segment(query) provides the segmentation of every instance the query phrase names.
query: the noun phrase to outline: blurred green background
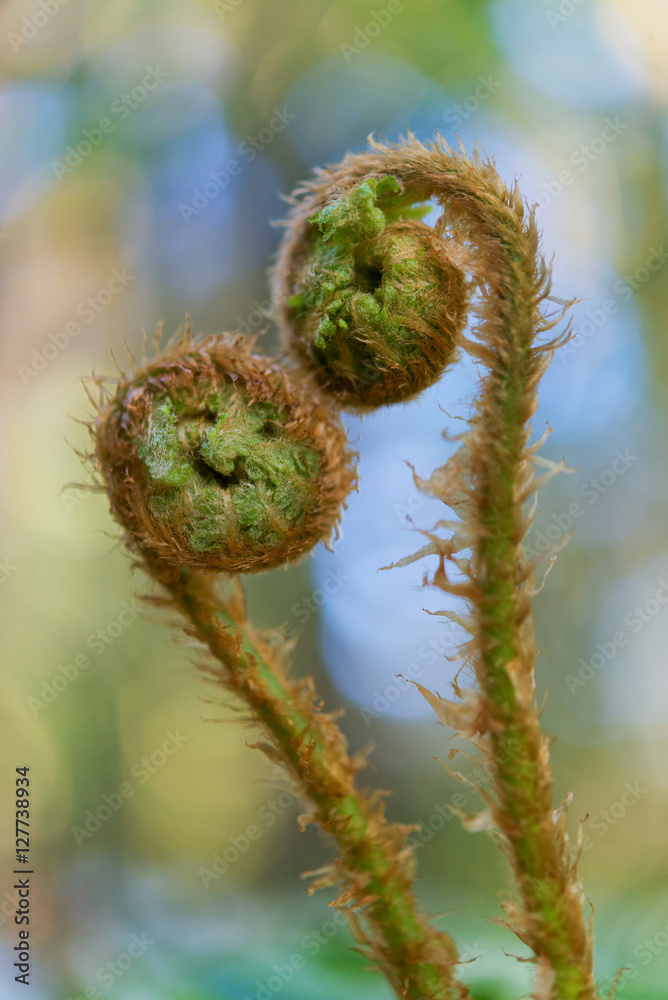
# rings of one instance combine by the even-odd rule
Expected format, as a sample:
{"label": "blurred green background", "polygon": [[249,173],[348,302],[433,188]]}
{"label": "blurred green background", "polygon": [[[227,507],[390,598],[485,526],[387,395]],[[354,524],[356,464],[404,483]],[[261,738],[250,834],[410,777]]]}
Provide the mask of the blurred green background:
{"label": "blurred green background", "polygon": [[[161,319],[172,333],[190,312],[197,333],[239,328],[276,353],[267,282],[286,193],[315,166],[363,148],[369,132],[392,141],[407,130],[480,145],[538,209],[545,255],[555,255],[554,293],[580,300],[572,312],[576,336],[545,377],[534,431],[554,430],[543,452],[576,470],[548,484],[529,543],[536,553],[574,533],[536,603],[539,694],[548,696],[543,720],[554,742],[555,804],[572,790],[571,829],[587,816],[581,873],[596,913],[596,972],[606,985],[626,965],[617,993],[623,998],[664,997],[668,973],[665,828],[668,821],[668,605],[666,252],[666,104],[668,100],[668,10],[660,0],[494,0],[453,0],[152,2],[148,0],[5,0],[0,7],[0,241],[2,334],[0,579],[2,654],[0,813],[1,996],[23,996],[13,979],[13,810],[14,767],[29,765],[33,806],[33,1000],[106,997],[133,1000],[268,1000],[272,995],[387,998],[390,991],[356,953],[322,893],[307,899],[299,875],[331,857],[313,829],[298,833],[295,803],[240,727],[201,680],[162,617],[139,610],[132,597],[148,586],[130,573],[104,498],[63,485],[86,480],[75,452],[88,446],[82,375],[110,373]],[[487,838],[464,833],[448,805],[476,808],[475,798],[438,764],[454,743],[417,694],[395,679],[408,670],[445,694],[457,667],[446,659],[458,636],[421,610],[442,608],[442,598],[421,590],[422,566],[378,574],[377,569],[421,544],[410,526],[430,527],[441,511],[416,493],[406,461],[425,476],[451,453],[439,431],[467,414],[477,377],[473,366],[463,363],[418,402],[347,423],[361,458],[361,491],[351,499],[336,549],[249,581],[250,607],[257,623],[300,631],[294,669],[313,672],[328,705],[348,708],[342,724],[353,748],[374,741],[372,784],[391,789],[390,816],[419,824],[419,896],[458,940],[476,998],[521,997],[529,990],[530,968],[503,954],[527,954],[509,932],[489,922],[510,879],[503,856]],[[290,976],[290,959],[298,954],[304,966]]]}

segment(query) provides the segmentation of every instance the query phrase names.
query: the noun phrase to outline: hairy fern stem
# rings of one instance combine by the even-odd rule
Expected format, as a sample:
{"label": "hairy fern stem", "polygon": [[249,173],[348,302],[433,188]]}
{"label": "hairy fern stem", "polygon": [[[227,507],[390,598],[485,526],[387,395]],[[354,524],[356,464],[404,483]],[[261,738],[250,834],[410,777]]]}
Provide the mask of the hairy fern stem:
{"label": "hairy fern stem", "polygon": [[313,874],[318,876],[311,889],[338,885],[341,893],[331,905],[343,908],[350,919],[353,932],[367,954],[383,972],[399,997],[419,1000],[466,1000],[469,991],[454,979],[453,970],[458,958],[456,948],[449,936],[440,932],[419,912],[413,892],[414,854],[406,839],[413,827],[388,822],[384,815],[384,792],[367,793],[355,787],[355,776],[366,764],[366,752],[351,757],[334,715],[325,713],[310,679],[295,681],[287,675],[284,656],[247,622],[241,585],[232,578],[223,592],[201,573],[170,567],[146,554],[142,564],[170,595],[167,601],[187,619],[187,632],[201,642],[212,658],[201,664],[204,675],[240,699],[250,711],[249,722],[260,726],[265,741],[253,744],[288,773],[311,811],[298,819],[302,828],[308,823],[318,824],[337,844],[340,854],[335,863]]}

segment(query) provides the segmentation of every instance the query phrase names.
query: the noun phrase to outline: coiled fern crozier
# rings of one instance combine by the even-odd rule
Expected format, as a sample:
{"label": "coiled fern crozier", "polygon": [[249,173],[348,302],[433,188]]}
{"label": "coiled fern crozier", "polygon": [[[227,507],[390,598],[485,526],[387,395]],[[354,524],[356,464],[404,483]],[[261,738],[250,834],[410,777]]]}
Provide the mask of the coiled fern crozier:
{"label": "coiled fern crozier", "polygon": [[[419,687],[443,723],[469,738],[486,762],[491,785],[480,790],[486,809],[466,824],[494,832],[509,854],[517,887],[517,898],[504,904],[507,923],[534,953],[534,1000],[592,1000],[598,995],[593,981],[591,937],[583,917],[583,894],[565,831],[565,807],[554,809],[548,740],[541,728],[535,697],[531,601],[535,566],[522,551],[540,483],[563,467],[541,460],[529,439],[539,379],[567,334],[543,337],[564,314],[544,315],[551,273],[539,254],[535,219],[516,187],[509,191],[490,162],[451,150],[441,138],[425,145],[411,136],[392,147],[374,143],[296,188],[274,276],[275,305],[287,358],[284,364],[257,356],[239,333],[197,340],[188,333],[123,378],[111,398],[102,391],[92,425],[95,467],[132,554],[163,590],[158,600],[179,609],[187,631],[209,650],[205,673],[245,703],[263,738],[257,746],[289,772],[308,806],[303,822],[316,822],[335,840],[340,854],[313,886],[340,886],[333,905],[344,909],[363,948],[402,998],[448,1000],[470,996],[456,976],[457,948],[418,910],[412,887],[415,864],[407,836],[412,828],[385,820],[381,792],[369,794],[355,785],[365,755],[350,756],[334,715],[324,712],[311,680],[290,678],[284,654],[247,621],[238,575],[294,560],[330,534],[357,479],[337,410],[364,411],[411,398],[435,381],[462,349],[480,363],[484,373],[467,432],[453,458],[417,486],[455,512],[429,533],[426,546],[402,562],[436,557],[430,584],[467,602],[468,614],[441,613],[467,628],[470,638],[462,651],[476,687],[456,690],[450,701]],[[439,215],[432,227],[424,219],[437,205]],[[535,464],[547,467],[542,480],[534,477]]]}

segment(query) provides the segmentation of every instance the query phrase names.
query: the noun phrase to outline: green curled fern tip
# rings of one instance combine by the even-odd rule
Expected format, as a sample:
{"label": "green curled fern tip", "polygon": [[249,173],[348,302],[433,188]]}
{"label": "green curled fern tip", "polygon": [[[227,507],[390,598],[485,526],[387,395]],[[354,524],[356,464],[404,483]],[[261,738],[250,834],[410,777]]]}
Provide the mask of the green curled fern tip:
{"label": "green curled fern tip", "polygon": [[240,335],[224,335],[197,342],[188,335],[155,359],[121,380],[114,397],[101,408],[93,427],[97,461],[111,502],[112,512],[142,551],[180,566],[233,573],[264,569],[293,560],[330,535],[337,523],[344,499],[356,480],[341,422],[304,387],[294,384],[276,362],[253,355],[250,343]]}
{"label": "green curled fern tip", "polygon": [[464,276],[448,255],[445,240],[421,220],[430,208],[419,191],[407,189],[395,176],[388,174],[378,177],[371,176],[354,185],[334,184],[315,212],[308,213],[309,201],[298,207],[283,246],[276,273],[279,311],[286,347],[314,376],[321,387],[347,409],[364,409],[407,400],[433,383],[453,359],[458,336],[464,324],[468,294]]}

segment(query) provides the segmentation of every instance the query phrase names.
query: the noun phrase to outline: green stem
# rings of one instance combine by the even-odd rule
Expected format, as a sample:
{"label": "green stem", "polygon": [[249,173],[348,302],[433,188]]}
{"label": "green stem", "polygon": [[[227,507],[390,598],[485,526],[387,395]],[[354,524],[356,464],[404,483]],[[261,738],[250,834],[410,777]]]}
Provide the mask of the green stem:
{"label": "green stem", "polygon": [[[348,756],[345,740],[331,716],[322,712],[310,683],[294,683],[285,673],[279,656],[248,623],[239,596],[229,600],[216,594],[208,577],[183,569],[179,573],[146,558],[148,570],[168,589],[176,606],[188,618],[191,633],[206,645],[219,666],[205,667],[206,673],[245,702],[271,742],[271,747],[260,747],[285,766],[314,810],[313,820],[335,838],[342,856],[322,884],[348,883],[336,904],[345,907],[359,936],[400,997],[415,1000],[460,1000],[470,994],[453,976],[457,948],[448,936],[436,930],[419,911],[412,889],[413,857],[405,842],[408,828],[386,822],[380,796],[369,796],[355,788],[354,776],[363,763]],[[358,908],[368,928],[364,933],[354,911]]]}
{"label": "green stem", "polygon": [[532,640],[526,568],[519,543],[523,534],[522,489],[526,480],[526,398],[531,386],[533,362],[531,347],[537,322],[518,290],[518,296],[507,304],[507,333],[498,362],[487,381],[480,415],[495,431],[484,438],[484,461],[477,462],[477,514],[482,529],[478,557],[477,645],[480,650],[477,673],[481,688],[488,700],[494,720],[491,737],[498,805],[497,819],[507,839],[525,911],[529,919],[521,933],[539,957],[545,957],[554,976],[553,995],[561,1000],[588,1000],[595,996],[589,944],[577,887],[552,814],[552,777],[546,740],[541,730],[535,699],[521,700],[508,666],[518,663],[533,689],[532,671],[535,654]]}

